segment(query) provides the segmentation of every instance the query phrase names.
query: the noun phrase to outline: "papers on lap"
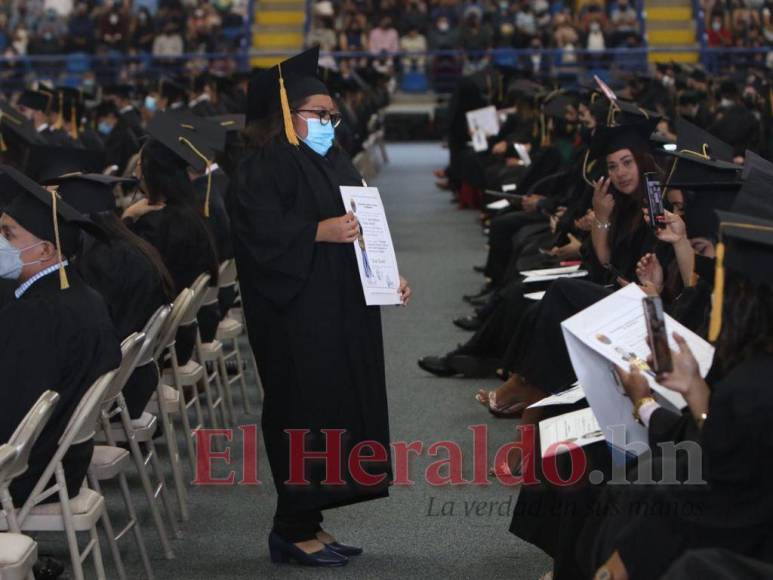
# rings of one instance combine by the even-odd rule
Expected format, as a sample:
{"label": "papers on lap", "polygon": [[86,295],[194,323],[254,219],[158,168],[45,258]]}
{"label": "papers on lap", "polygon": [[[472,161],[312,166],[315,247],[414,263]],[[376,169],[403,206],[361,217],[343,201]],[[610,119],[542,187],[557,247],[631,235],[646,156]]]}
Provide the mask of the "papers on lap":
{"label": "papers on lap", "polygon": [[500,128],[499,120],[495,106],[486,107],[466,112],[466,118],[468,126],[471,132],[482,131],[483,135],[487,137],[497,135]]}
{"label": "papers on lap", "polygon": [[569,266],[552,268],[529,270],[521,271],[520,274],[527,277],[533,276],[537,276],[552,275],[573,273],[578,271],[580,267],[579,265],[573,265]]}
{"label": "papers on lap", "polygon": [[526,293],[524,294],[524,298],[537,301],[542,300],[546,292],[544,291],[537,291],[539,292]]}
{"label": "papers on lap", "polygon": [[399,276],[396,258],[392,241],[382,202],[377,188],[369,187],[340,186],[345,209],[354,213],[360,223],[360,235],[354,245],[363,291],[367,305],[394,305],[401,304],[399,293]]}
{"label": "papers on lap", "polygon": [[561,278],[579,278],[587,276],[588,272],[584,270],[579,270],[571,272],[534,275],[529,275],[522,281],[525,283],[531,283],[549,281],[555,280]]}
{"label": "papers on lap", "polygon": [[591,408],[585,408],[544,420],[539,423],[541,453],[542,457],[550,456],[569,451],[570,446],[580,447],[604,440],[604,436]]}
{"label": "papers on lap", "polygon": [[532,408],[552,406],[572,404],[576,403],[585,398],[585,393],[583,387],[576,382],[575,385],[566,390],[543,399],[529,406],[528,408]]}
{"label": "papers on lap", "polygon": [[[648,442],[646,429],[633,419],[631,402],[618,385],[613,370],[615,364],[627,370],[632,364],[638,366],[648,381],[656,397],[661,404],[675,410],[683,409],[687,405],[680,395],[657,384],[646,360],[650,353],[647,343],[647,333],[642,304],[645,293],[636,285],[632,283],[561,323],[568,351],[579,383],[583,385],[587,399],[608,441],[619,447],[635,442]],[[675,331],[684,337],[699,363],[702,376],[707,374],[713,359],[714,347],[666,314],[666,326],[672,349],[676,349],[672,336]],[[625,426],[625,442],[618,436],[612,437],[612,426]],[[641,446],[628,450],[639,455],[645,448]]]}

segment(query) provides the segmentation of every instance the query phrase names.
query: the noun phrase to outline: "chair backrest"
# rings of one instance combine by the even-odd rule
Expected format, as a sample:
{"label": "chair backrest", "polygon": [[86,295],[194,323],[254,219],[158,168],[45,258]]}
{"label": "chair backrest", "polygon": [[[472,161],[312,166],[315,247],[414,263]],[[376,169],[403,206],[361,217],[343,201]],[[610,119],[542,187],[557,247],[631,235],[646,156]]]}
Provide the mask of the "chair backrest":
{"label": "chair backrest", "polygon": [[26,471],[31,451],[35,443],[48,422],[59,399],[59,394],[47,389],[38,399],[17,427],[8,442],[16,450],[16,459],[10,472],[11,479],[20,475]]}
{"label": "chair backrest", "polygon": [[119,395],[137,366],[139,360],[139,356],[145,340],[145,334],[135,332],[125,338],[121,345],[122,356],[122,360],[119,367],[115,371],[109,386],[104,395],[102,407],[107,410],[111,407]]}
{"label": "chair backrest", "polygon": [[87,390],[74,411],[58,443],[58,448],[27,499],[18,514],[18,521],[22,524],[33,507],[56,491],[55,486],[47,490],[46,489],[57,467],[62,461],[65,455],[72,445],[84,442],[93,438],[101,409],[101,404],[114,376],[115,371],[110,371],[97,379]]}
{"label": "chair backrest", "polygon": [[174,345],[175,336],[185,314],[193,297],[193,291],[188,288],[184,288],[180,293],[175,300],[170,313],[166,320],[164,327],[161,331],[159,340],[153,357],[158,361],[164,350]]}
{"label": "chair backrest", "polygon": [[186,326],[194,323],[199,310],[207,294],[207,290],[210,280],[210,275],[205,273],[200,275],[194,282],[191,287],[193,294],[193,298],[190,303],[188,308],[183,317],[181,325]]}
{"label": "chair backrest", "polygon": [[138,358],[137,367],[141,367],[151,363],[154,359],[154,355],[159,342],[162,337],[162,333],[172,308],[168,305],[163,305],[153,314],[146,324],[142,332],[145,336],[145,340],[143,344]]}
{"label": "chair backrest", "polygon": [[232,258],[222,262],[219,269],[218,284],[220,288],[225,288],[235,285],[237,278],[236,260]]}

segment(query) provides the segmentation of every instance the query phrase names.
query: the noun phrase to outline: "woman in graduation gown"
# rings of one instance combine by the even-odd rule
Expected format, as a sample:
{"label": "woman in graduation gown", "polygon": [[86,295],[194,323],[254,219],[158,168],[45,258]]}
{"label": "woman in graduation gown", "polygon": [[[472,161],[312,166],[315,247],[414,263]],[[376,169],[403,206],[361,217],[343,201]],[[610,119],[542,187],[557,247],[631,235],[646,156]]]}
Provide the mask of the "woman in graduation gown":
{"label": "woman in graduation gown", "polygon": [[[324,84],[316,77],[318,49],[313,49],[282,63],[281,73],[287,96],[281,99],[279,67],[260,72],[251,80],[247,132],[251,147],[241,162],[230,208],[242,297],[252,347],[258,363],[265,392],[262,420],[263,435],[278,496],[277,507],[269,543],[272,561],[281,562],[291,558],[308,565],[338,567],[363,550],[339,544],[321,528],[323,510],[387,496],[391,477],[385,372],[379,307],[366,307],[353,246],[359,231],[357,220],[344,209],[339,187],[343,185],[360,186],[364,182],[346,154],[333,143],[334,128],[340,118]],[[305,452],[330,449],[341,454],[340,485],[324,483],[326,462],[302,459],[297,448],[291,453],[287,429],[309,430],[302,444]],[[363,465],[369,475],[355,479],[346,462],[353,447],[368,440],[386,451]],[[288,483],[291,473],[303,463],[307,485]],[[343,430],[340,445],[322,435],[322,429]],[[405,303],[411,292],[402,278],[398,293]]]}

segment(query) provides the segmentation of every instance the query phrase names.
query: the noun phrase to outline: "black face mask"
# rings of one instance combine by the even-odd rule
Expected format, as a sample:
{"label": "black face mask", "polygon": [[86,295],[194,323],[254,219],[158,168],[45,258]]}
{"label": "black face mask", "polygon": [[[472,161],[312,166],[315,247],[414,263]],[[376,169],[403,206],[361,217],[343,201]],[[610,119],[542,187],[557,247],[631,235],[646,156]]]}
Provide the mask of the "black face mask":
{"label": "black face mask", "polygon": [[588,128],[583,126],[579,132],[580,138],[583,144],[588,145],[590,144],[592,137],[592,130]]}

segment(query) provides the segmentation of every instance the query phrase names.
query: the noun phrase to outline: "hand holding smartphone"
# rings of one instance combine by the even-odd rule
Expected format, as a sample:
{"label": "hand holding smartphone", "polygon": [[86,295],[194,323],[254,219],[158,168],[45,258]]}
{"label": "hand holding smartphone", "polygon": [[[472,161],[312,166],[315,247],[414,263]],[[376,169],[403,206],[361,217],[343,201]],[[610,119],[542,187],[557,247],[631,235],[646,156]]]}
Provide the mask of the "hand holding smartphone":
{"label": "hand holding smartphone", "polygon": [[650,226],[654,229],[662,229],[666,227],[665,216],[665,211],[663,201],[661,185],[656,174],[652,172],[644,173],[646,188],[647,200],[649,212],[649,220]]}
{"label": "hand holding smartphone", "polygon": [[642,299],[648,335],[648,341],[650,346],[652,357],[652,370],[657,374],[673,371],[673,365],[666,327],[664,310],[660,296],[649,296]]}

